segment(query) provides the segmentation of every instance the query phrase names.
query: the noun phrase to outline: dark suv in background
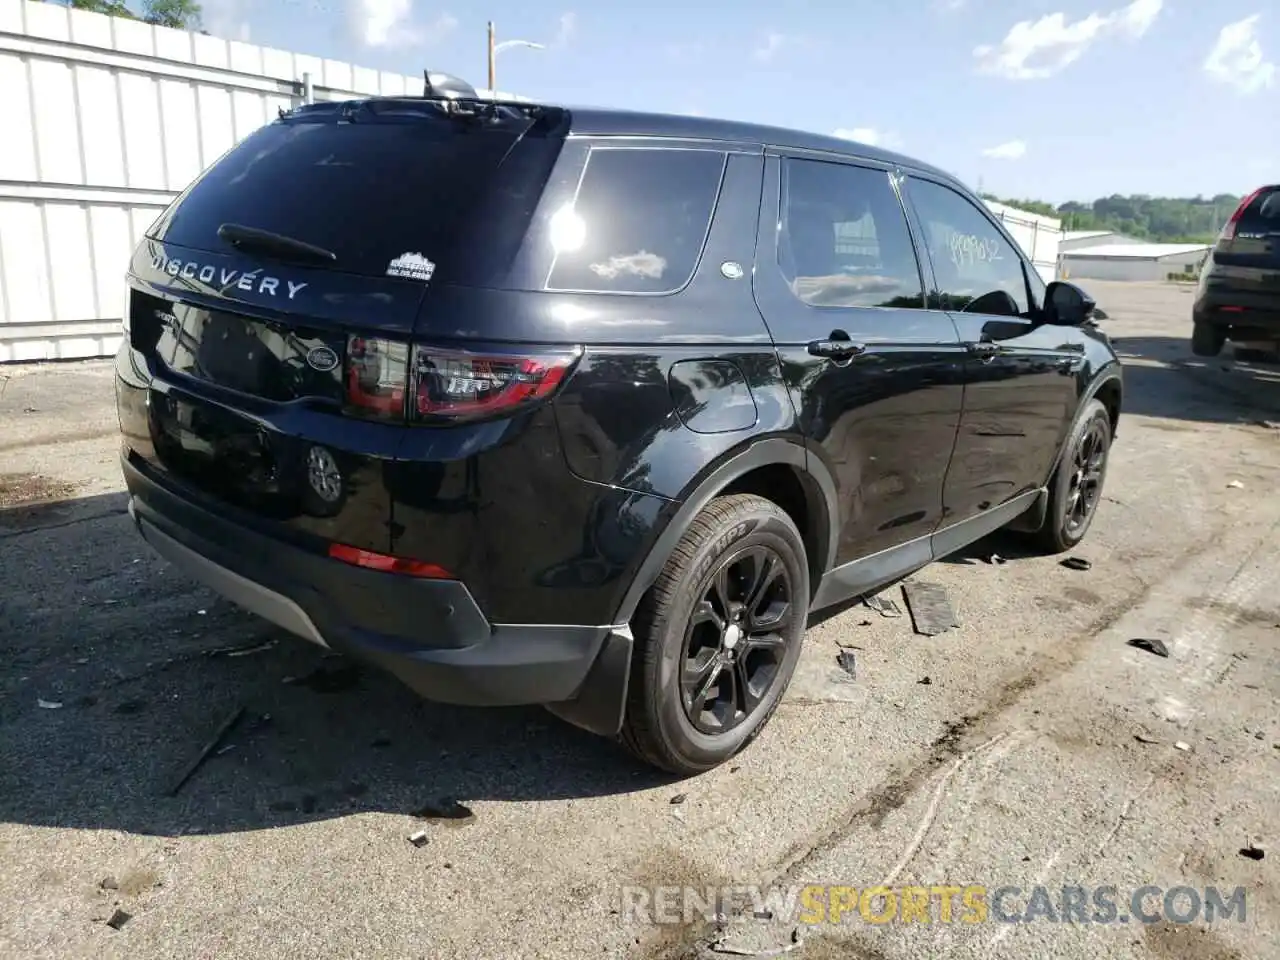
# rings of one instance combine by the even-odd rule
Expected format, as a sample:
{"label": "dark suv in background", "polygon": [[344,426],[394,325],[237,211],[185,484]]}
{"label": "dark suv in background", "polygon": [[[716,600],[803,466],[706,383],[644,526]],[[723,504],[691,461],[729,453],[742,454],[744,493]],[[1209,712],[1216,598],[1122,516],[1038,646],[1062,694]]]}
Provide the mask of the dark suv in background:
{"label": "dark suv in background", "polygon": [[1260,188],[1244,198],[1225,226],[1202,269],[1193,310],[1192,353],[1201,356],[1217,356],[1228,339],[1247,353],[1275,356],[1280,349],[1280,185],[1269,185]]}
{"label": "dark suv in background", "polygon": [[823,136],[712,120],[478,100],[427,86],[424,96],[304,105],[257,131],[210,168],[155,223],[129,265],[128,336],[118,358],[118,404],[131,515],[158,553],[244,607],[307,639],[382,666],[428,698],[466,705],[543,704],[574,725],[621,740],[643,760],[679,773],[708,769],[743,748],[767,723],[795,668],[809,611],[870,593],[1002,526],[1026,530],[1049,550],[1068,549],[1084,536],[1098,503],[1121,402],[1120,365],[1077,287],[1044,282],[984,204],[949,175],[905,157]]}

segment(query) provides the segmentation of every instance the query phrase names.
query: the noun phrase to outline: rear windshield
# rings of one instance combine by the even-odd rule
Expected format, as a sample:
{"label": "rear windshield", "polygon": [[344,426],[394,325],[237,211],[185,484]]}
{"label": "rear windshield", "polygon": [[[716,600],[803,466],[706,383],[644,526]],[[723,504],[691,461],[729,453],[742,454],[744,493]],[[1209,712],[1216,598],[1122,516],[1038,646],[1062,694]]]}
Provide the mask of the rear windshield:
{"label": "rear windshield", "polygon": [[334,270],[368,276],[405,276],[405,264],[421,263],[418,256],[434,263],[437,283],[493,281],[516,251],[563,140],[531,132],[521,139],[530,123],[522,118],[494,124],[465,123],[428,115],[382,117],[362,112],[355,122],[337,123],[336,118],[283,120],[260,128],[213,166],[155,226],[155,239],[211,252],[230,250],[217,234],[220,225],[230,223],[284,235],[335,253]]}
{"label": "rear windshield", "polygon": [[1280,231],[1280,188],[1273,187],[1259,193],[1244,211],[1237,226],[1239,232],[1243,233]]}

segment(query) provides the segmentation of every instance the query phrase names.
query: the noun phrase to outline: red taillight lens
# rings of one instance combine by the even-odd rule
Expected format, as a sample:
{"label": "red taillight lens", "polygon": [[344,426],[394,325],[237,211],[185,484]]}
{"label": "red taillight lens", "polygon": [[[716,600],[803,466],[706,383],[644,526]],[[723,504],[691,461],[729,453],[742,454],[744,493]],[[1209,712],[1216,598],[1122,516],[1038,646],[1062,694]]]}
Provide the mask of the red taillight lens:
{"label": "red taillight lens", "polygon": [[382,339],[353,336],[349,339],[345,371],[346,403],[352,411],[365,416],[400,420],[404,418],[408,371],[409,346],[405,343]]}
{"label": "red taillight lens", "polygon": [[379,553],[339,543],[331,543],[328,552],[330,557],[356,566],[368,569],[430,579],[455,579],[449,571],[438,565],[418,560]]}
{"label": "red taillight lens", "polygon": [[581,355],[580,348],[513,354],[448,350],[415,345],[411,365],[413,373],[411,416],[418,421],[448,421],[469,420],[510,413],[552,395],[570,374]]}

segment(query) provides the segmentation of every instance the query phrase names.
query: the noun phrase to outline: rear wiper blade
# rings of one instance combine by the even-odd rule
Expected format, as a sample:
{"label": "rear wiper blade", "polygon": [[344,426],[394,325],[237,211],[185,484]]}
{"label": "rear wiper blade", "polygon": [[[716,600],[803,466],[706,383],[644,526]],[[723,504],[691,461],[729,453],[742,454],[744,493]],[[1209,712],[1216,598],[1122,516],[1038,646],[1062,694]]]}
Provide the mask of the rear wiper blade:
{"label": "rear wiper blade", "polygon": [[219,238],[238,248],[249,249],[286,258],[307,258],[332,262],[337,260],[337,255],[331,251],[295,238],[234,223],[224,223],[218,229],[217,234]]}

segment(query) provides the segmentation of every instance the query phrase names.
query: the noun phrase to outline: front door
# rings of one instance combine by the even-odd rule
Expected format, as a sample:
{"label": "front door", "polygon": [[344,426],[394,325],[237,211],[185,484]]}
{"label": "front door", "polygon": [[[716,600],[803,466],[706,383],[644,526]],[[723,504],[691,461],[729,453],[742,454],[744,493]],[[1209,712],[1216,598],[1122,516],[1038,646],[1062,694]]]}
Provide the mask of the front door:
{"label": "front door", "polygon": [[944,492],[944,528],[975,517],[1045,484],[1071,422],[1078,395],[1077,378],[1084,364],[1084,341],[1076,329],[1039,323],[1044,285],[1016,244],[988,213],[953,187],[912,174],[903,186],[933,269],[935,284],[932,301],[950,314],[969,353],[961,423]]}
{"label": "front door", "polygon": [[942,493],[961,411],[965,354],[953,322],[945,312],[924,310],[924,283],[893,171],[888,166],[818,159],[800,155],[768,156],[754,286],[757,302],[773,336],[802,431],[809,440],[809,456],[822,458],[838,489],[841,531],[835,557],[845,574],[826,586],[818,601],[834,600],[869,589],[930,560],[929,537],[942,517]]}

